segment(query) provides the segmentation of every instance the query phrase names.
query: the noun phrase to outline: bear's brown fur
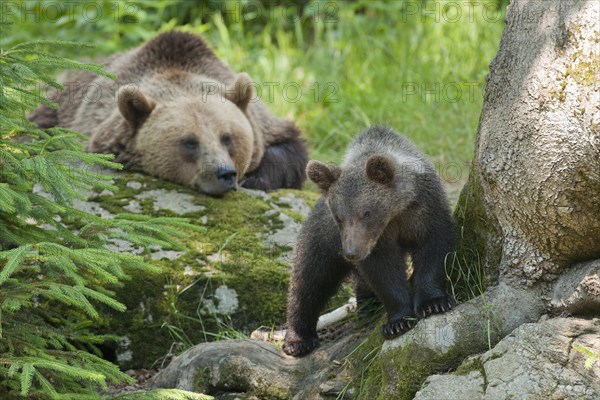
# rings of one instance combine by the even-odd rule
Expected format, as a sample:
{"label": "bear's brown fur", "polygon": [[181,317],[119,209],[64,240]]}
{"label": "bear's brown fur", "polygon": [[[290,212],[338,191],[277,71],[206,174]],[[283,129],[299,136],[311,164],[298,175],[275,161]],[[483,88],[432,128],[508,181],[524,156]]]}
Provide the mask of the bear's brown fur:
{"label": "bear's brown fur", "polygon": [[116,160],[132,170],[141,170],[153,175],[191,187],[208,194],[219,195],[240,184],[246,187],[267,190],[282,188],[301,188],[304,180],[307,157],[306,148],[294,123],[274,116],[261,101],[255,98],[251,78],[245,73],[236,74],[219,59],[200,37],[187,33],[173,31],[161,34],[138,48],[112,56],[105,61],[106,70],[117,74],[117,82],[86,72],[78,74],[74,80],[65,84],[65,89],[54,97],[60,106],[57,111],[43,105],[29,118],[43,128],[60,126],[78,131],[89,136],[87,151],[116,154]]}
{"label": "bear's brown fur", "polygon": [[[288,300],[287,329],[283,351],[289,355],[301,356],[309,353],[319,345],[316,327],[320,312],[346,276],[354,273],[358,303],[361,308],[374,295],[384,304],[389,320],[381,329],[383,336],[388,339],[398,336],[414,326],[416,316],[423,317],[433,313],[443,312],[453,307],[453,298],[446,293],[445,259],[453,246],[453,228],[450,210],[440,178],[426,156],[407,139],[388,128],[375,126],[360,134],[349,147],[341,167],[312,161],[307,166],[308,177],[319,186],[323,195],[304,223],[297,240]],[[414,271],[408,281],[406,261],[410,255]]]}

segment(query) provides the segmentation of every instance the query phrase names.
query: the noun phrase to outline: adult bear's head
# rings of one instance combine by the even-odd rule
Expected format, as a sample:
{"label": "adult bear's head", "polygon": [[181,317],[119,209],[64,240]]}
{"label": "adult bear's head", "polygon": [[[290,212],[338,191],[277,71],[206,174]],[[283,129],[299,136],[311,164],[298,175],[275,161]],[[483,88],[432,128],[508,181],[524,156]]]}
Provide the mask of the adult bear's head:
{"label": "adult bear's head", "polygon": [[[263,150],[261,138],[255,134],[253,124],[248,112],[248,106],[254,95],[252,82],[247,74],[241,72],[230,85],[221,87],[216,82],[202,82],[203,87],[197,82],[187,82],[187,73],[165,76],[165,85],[146,85],[146,89],[130,86],[121,87],[117,93],[120,118],[125,120],[127,134],[120,135],[122,152],[130,154],[123,157],[118,149],[110,151],[117,154],[117,161],[125,162],[127,166],[198,190],[208,194],[218,196],[235,187],[249,169],[259,160]],[[89,150],[106,152],[106,149],[95,149],[106,144],[92,143]]]}

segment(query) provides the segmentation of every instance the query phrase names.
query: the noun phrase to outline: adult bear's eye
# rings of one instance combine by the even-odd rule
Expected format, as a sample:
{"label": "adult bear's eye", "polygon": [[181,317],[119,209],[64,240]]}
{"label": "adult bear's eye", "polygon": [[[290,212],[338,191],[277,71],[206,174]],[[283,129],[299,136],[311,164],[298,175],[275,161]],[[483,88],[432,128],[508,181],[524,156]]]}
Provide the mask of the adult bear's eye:
{"label": "adult bear's eye", "polygon": [[233,140],[232,136],[228,134],[223,134],[220,139],[221,143],[225,146],[228,146],[232,144]]}
{"label": "adult bear's eye", "polygon": [[370,211],[365,211],[363,214],[363,218],[367,218],[370,217],[371,214]]}
{"label": "adult bear's eye", "polygon": [[197,151],[199,147],[199,142],[195,139],[184,139],[181,143],[182,147],[186,150],[192,152]]}

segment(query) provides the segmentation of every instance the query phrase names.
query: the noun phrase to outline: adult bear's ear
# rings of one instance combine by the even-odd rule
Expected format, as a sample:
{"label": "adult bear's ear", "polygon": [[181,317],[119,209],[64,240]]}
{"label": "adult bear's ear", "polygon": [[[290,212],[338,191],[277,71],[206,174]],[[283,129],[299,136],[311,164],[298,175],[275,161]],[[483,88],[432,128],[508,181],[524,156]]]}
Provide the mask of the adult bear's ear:
{"label": "adult bear's ear", "polygon": [[341,170],[338,166],[334,165],[330,165],[317,161],[312,160],[308,162],[306,171],[308,178],[316,184],[323,192],[327,192],[331,186],[333,184],[338,180],[341,174]]}
{"label": "adult bear's ear", "polygon": [[154,101],[143,94],[140,89],[131,85],[127,85],[120,88],[118,92],[118,106],[119,110],[124,117],[134,129],[139,128],[144,122],[150,114],[156,105]]}
{"label": "adult bear's ear", "polygon": [[225,89],[224,97],[238,106],[241,110],[245,112],[249,103],[254,97],[254,84],[250,77],[247,73],[241,73],[236,76],[235,81]]}
{"label": "adult bear's ear", "polygon": [[367,177],[371,180],[381,184],[387,185],[391,185],[393,183],[395,175],[395,169],[394,162],[389,158],[385,156],[381,155],[372,155],[368,160],[366,166],[366,171]]}

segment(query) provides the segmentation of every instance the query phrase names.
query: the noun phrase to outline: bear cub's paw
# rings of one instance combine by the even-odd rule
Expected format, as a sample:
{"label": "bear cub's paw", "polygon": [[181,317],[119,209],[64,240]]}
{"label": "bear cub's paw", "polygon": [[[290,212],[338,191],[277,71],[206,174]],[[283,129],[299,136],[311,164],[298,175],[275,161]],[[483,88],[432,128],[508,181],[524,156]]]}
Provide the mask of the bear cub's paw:
{"label": "bear cub's paw", "polygon": [[415,317],[405,317],[388,323],[382,326],[381,332],[385,339],[389,340],[401,335],[414,327],[417,321]]}
{"label": "bear cub's paw", "polygon": [[417,302],[415,306],[415,311],[418,316],[424,318],[430,315],[434,314],[447,312],[453,308],[455,304],[453,297],[449,295],[444,295],[446,296],[437,297],[430,299],[425,300],[422,302]]}
{"label": "bear cub's paw", "polygon": [[306,340],[298,341],[286,341],[282,347],[285,354],[296,357],[300,357],[306,355],[321,345],[317,337],[312,337]]}

